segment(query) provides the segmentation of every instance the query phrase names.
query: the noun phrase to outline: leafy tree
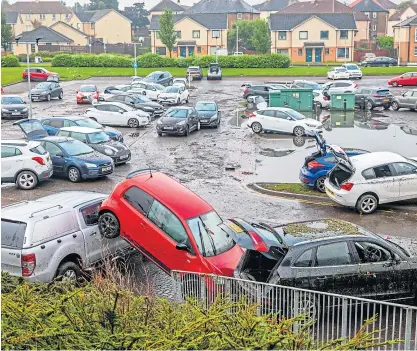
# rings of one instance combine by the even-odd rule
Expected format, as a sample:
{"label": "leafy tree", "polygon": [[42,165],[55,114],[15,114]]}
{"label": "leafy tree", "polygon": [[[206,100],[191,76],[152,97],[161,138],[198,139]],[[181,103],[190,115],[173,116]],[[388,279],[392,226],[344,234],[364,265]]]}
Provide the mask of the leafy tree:
{"label": "leafy tree", "polygon": [[271,42],[270,31],[268,22],[262,19],[256,19],[258,20],[252,21],[253,33],[250,39],[251,42],[256,51],[260,52],[264,54],[270,52],[271,48]]}
{"label": "leafy tree", "polygon": [[1,8],[4,9],[9,6],[10,6],[10,4],[8,0],[2,0],[1,3]]}
{"label": "leafy tree", "polygon": [[380,48],[387,49],[392,49],[394,46],[394,38],[390,36],[385,36],[381,37],[378,37],[376,38],[377,44]]}
{"label": "leafy tree", "polygon": [[241,20],[234,23],[231,30],[228,33],[228,47],[236,51],[236,35],[238,31],[239,48],[250,50],[255,50],[251,42],[251,39],[253,35],[253,26],[252,21],[245,20]]}
{"label": "leafy tree", "polygon": [[119,4],[118,0],[90,0],[90,2],[88,6],[88,10],[96,10],[109,9],[113,9],[118,10]]}
{"label": "leafy tree", "polygon": [[125,7],[123,12],[126,17],[132,21],[132,27],[136,33],[136,29],[144,27],[149,24],[149,20],[147,16],[149,15],[148,11],[144,8],[144,3],[142,2],[138,2],[140,3],[134,3],[133,6],[127,7]]}
{"label": "leafy tree", "polygon": [[413,1],[411,0],[407,0],[402,2],[397,5],[397,12],[401,12],[405,10],[407,8],[413,4]]}
{"label": "leafy tree", "polygon": [[169,56],[171,57],[172,50],[177,38],[174,28],[174,23],[173,12],[169,9],[165,9],[161,16],[159,18],[160,31],[159,32],[159,37],[162,43],[167,47],[169,52]]}
{"label": "leafy tree", "polygon": [[12,29],[11,25],[7,24],[6,21],[6,17],[5,13],[1,10],[1,45],[6,53],[8,51],[7,50],[11,44],[13,38]]}

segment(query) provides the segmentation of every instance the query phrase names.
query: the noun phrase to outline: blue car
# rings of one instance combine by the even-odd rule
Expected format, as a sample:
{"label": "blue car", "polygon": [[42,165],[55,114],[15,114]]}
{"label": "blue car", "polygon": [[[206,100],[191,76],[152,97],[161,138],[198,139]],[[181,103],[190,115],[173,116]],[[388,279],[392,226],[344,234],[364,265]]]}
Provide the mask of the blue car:
{"label": "blue car", "polygon": [[110,138],[116,141],[123,142],[123,136],[121,132],[116,129],[110,127],[104,126],[97,122],[89,118],[82,116],[64,116],[60,117],[54,117],[44,118],[40,120],[44,128],[48,133],[48,135],[52,136],[56,135],[59,129],[65,127],[70,127],[75,126],[86,127],[103,130]]}
{"label": "blue car", "polygon": [[[325,139],[318,133],[313,133],[319,150],[306,158],[303,166],[300,171],[299,178],[302,183],[308,186],[315,188],[320,192],[324,193],[325,189],[324,182],[328,172],[336,165],[336,160],[331,148],[332,147],[327,146]],[[353,156],[368,153],[368,151],[355,149],[348,149],[344,148],[344,150],[348,156]]]}

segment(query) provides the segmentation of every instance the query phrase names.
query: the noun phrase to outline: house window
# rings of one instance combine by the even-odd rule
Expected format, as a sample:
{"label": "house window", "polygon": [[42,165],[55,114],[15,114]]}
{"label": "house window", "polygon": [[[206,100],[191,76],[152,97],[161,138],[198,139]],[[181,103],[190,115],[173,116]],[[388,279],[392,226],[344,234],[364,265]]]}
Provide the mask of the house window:
{"label": "house window", "polygon": [[377,13],[375,12],[373,12],[373,18],[376,19],[377,17]]}
{"label": "house window", "polygon": [[52,14],[52,19],[55,20],[56,20],[56,14]]}
{"label": "house window", "polygon": [[70,14],[66,14],[65,18],[68,19],[70,18]]}
{"label": "house window", "polygon": [[44,45],[52,45],[52,43],[47,43]]}
{"label": "house window", "polygon": [[325,48],[325,55],[329,55],[330,53],[330,49],[329,48]]}
{"label": "house window", "polygon": [[337,51],[337,58],[349,58],[349,48],[338,48]]}
{"label": "house window", "polygon": [[212,38],[219,38],[220,36],[220,31],[218,30],[213,30],[212,33]]}
{"label": "house window", "polygon": [[156,54],[163,55],[161,56],[166,56],[166,47],[157,47],[156,50]]}
{"label": "house window", "polygon": [[95,29],[95,23],[91,23],[91,29]]}
{"label": "house window", "polygon": [[288,55],[287,56],[289,55],[288,50],[289,49],[277,49],[276,52],[278,54]]}
{"label": "house window", "polygon": [[192,37],[195,38],[200,38],[200,30],[193,30],[192,33]]}
{"label": "house window", "polygon": [[377,26],[375,23],[372,27],[372,30],[375,31],[377,30]]}
{"label": "house window", "polygon": [[243,16],[242,17],[242,13],[237,13],[237,19],[240,20],[241,20]]}
{"label": "house window", "polygon": [[156,38],[156,39],[160,39],[159,31],[157,31],[155,32]]}
{"label": "house window", "polygon": [[414,56],[417,56],[417,47],[415,47],[414,50]]}
{"label": "house window", "polygon": [[340,39],[348,39],[348,30],[341,30],[340,33]]}
{"label": "house window", "polygon": [[179,39],[181,39],[181,31],[175,31],[176,37]]}
{"label": "house window", "polygon": [[415,42],[417,42],[417,27],[415,30]]}
{"label": "house window", "polygon": [[320,34],[320,39],[326,40],[329,39],[329,31],[321,31]]}
{"label": "house window", "polygon": [[308,38],[308,31],[300,31],[299,34],[299,39],[302,40],[307,40]]}
{"label": "house window", "polygon": [[35,44],[31,44],[31,51],[33,54],[36,50],[36,45]]}
{"label": "house window", "polygon": [[284,31],[279,31],[278,34],[278,39],[281,40],[286,40],[287,38],[287,33]]}
{"label": "house window", "polygon": [[368,12],[363,13],[369,18],[370,17],[370,13]]}
{"label": "house window", "polygon": [[201,48],[199,45],[197,48],[197,53],[201,53]]}
{"label": "house window", "polygon": [[40,14],[40,20],[45,20],[46,19],[46,15],[44,14]]}
{"label": "house window", "polygon": [[30,20],[30,14],[25,14],[25,18],[26,20]]}
{"label": "house window", "polygon": [[298,56],[302,56],[303,54],[303,50],[302,49],[298,49]]}

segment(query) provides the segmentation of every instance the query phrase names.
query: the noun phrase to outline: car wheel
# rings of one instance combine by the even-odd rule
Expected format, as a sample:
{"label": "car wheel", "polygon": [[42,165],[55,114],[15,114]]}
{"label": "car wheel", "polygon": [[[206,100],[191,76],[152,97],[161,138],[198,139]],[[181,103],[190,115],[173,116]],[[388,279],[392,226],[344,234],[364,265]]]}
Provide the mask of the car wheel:
{"label": "car wheel", "polygon": [[317,107],[321,109],[322,109],[322,106],[321,102],[316,102]]}
{"label": "car wheel", "polygon": [[305,129],[302,127],[300,126],[298,126],[294,128],[293,133],[296,136],[303,136],[305,133]]}
{"label": "car wheel", "polygon": [[61,91],[59,95],[59,99],[61,99],[62,101],[63,97],[63,92]]}
{"label": "car wheel", "polygon": [[60,280],[66,282],[75,282],[82,276],[82,272],[80,266],[74,262],[70,261],[68,262],[62,263],[58,268],[56,273],[56,277]]}
{"label": "car wheel", "polygon": [[177,105],[180,105],[181,101],[179,97],[177,100]]}
{"label": "car wheel", "polygon": [[162,133],[160,132],[156,133],[159,135],[157,136],[162,136]]}
{"label": "car wheel", "polygon": [[51,96],[49,93],[47,96],[47,101],[50,101],[51,100]]}
{"label": "car wheel", "polygon": [[201,127],[200,121],[198,121],[197,126],[197,131],[199,131]]}
{"label": "car wheel", "polygon": [[128,120],[128,126],[131,128],[138,128],[139,126],[139,122],[136,118],[132,118]]}
{"label": "car wheel", "polygon": [[373,109],[373,105],[372,101],[368,101],[370,100],[366,101],[365,105],[366,109],[371,110]]}
{"label": "car wheel", "polygon": [[390,108],[390,104],[387,104],[383,106],[384,110],[388,110]]}
{"label": "car wheel", "polygon": [[173,80],[170,80],[169,83],[170,86],[174,85],[173,84]]}
{"label": "car wheel", "polygon": [[394,111],[398,111],[400,108],[399,104],[397,103],[399,102],[393,101],[391,105]]}
{"label": "car wheel", "polygon": [[394,87],[398,87],[398,82],[393,82],[392,85]]}
{"label": "car wheel", "polygon": [[319,177],[316,181],[315,185],[317,190],[322,193],[325,193],[325,184],[324,186],[325,181],[325,177],[323,176],[321,177]]}
{"label": "car wheel", "polygon": [[185,102],[188,103],[189,103],[189,97],[188,95]]}
{"label": "car wheel", "polygon": [[111,212],[104,212],[99,216],[98,223],[99,232],[104,238],[111,239],[118,237],[120,234],[120,226],[119,221],[115,215]]}
{"label": "car wheel", "polygon": [[189,134],[189,127],[187,124],[184,134],[184,135],[186,138]]}
{"label": "car wheel", "polygon": [[356,205],[356,207],[357,211],[363,214],[370,214],[374,212],[377,209],[378,205],[378,200],[375,195],[371,194],[365,194],[360,197]]}
{"label": "car wheel", "polygon": [[21,189],[24,190],[30,190],[37,186],[38,181],[37,177],[34,172],[28,171],[23,171],[18,174],[18,175],[16,179],[16,186]]}
{"label": "car wheel", "polygon": [[263,129],[261,124],[258,122],[253,122],[251,127],[254,133],[258,133],[257,134],[261,133]]}
{"label": "car wheel", "polygon": [[80,181],[81,179],[81,174],[78,168],[76,167],[69,167],[68,172],[68,178],[70,181],[75,183]]}

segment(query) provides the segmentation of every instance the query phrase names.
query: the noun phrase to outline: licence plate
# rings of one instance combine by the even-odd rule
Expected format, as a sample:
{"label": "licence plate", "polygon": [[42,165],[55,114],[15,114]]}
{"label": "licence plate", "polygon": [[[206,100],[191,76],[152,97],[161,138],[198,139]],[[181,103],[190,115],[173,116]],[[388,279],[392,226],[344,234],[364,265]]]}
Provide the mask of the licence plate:
{"label": "licence plate", "polygon": [[12,115],[20,115],[20,112],[12,112]]}
{"label": "licence plate", "polygon": [[384,102],[388,102],[390,100],[388,99],[383,99]]}
{"label": "licence plate", "polygon": [[164,129],[168,130],[172,130],[175,128],[171,127],[164,127]]}
{"label": "licence plate", "polygon": [[103,172],[106,172],[111,170],[113,168],[110,166],[106,167],[104,167],[100,170]]}
{"label": "licence plate", "polygon": [[329,195],[334,196],[334,192],[326,188],[326,193]]}
{"label": "licence plate", "polygon": [[203,119],[203,120],[200,121],[204,123],[208,122],[208,120],[207,119]]}
{"label": "licence plate", "polygon": [[128,155],[124,155],[120,156],[120,158],[121,160],[126,159],[130,156]]}
{"label": "licence plate", "polygon": [[242,233],[243,231],[243,229],[239,226],[233,223],[227,223],[227,226],[235,232],[238,233]]}

